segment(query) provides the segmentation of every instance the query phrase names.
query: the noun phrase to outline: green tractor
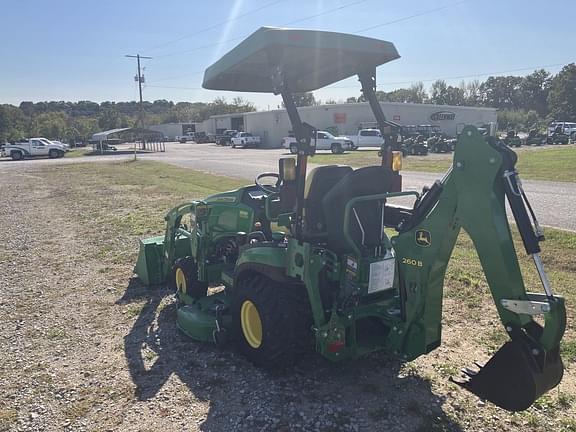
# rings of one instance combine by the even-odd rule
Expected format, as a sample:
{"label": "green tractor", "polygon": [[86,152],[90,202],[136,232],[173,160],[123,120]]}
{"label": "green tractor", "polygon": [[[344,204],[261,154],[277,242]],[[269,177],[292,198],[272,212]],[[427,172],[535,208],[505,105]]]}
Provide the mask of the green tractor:
{"label": "green tractor", "polygon": [[521,147],[522,143],[521,139],[520,138],[514,130],[511,130],[506,133],[506,135],[503,139],[503,141],[507,146],[512,147]]}
{"label": "green tractor", "polygon": [[531,146],[530,145],[540,146],[544,144],[546,144],[546,135],[545,135],[541,133],[536,129],[531,129],[528,134],[525,141],[525,145]]}
{"label": "green tractor", "polygon": [[[477,250],[501,321],[510,338],[486,365],[453,380],[474,394],[512,412],[526,409],[541,395],[558,385],[564,372],[558,348],[566,326],[564,298],[552,293],[539,253],[539,242],[543,237],[536,220],[527,213],[527,203],[515,168],[516,154],[493,137],[481,135],[474,126],[465,127],[456,147],[452,169],[422,193],[401,190],[401,154],[383,144],[380,164],[356,169],[340,165],[318,166],[308,172],[307,159],[315,154],[312,126],[301,121],[292,93],[308,92],[356,75],[381,131],[386,127],[386,120],[376,96],[376,67],[400,57],[392,43],[360,36],[320,31],[261,28],[207,69],[202,87],[213,90],[267,92],[281,95],[298,144],[297,158],[280,158],[278,173],[262,173],[253,184],[175,207],[167,214],[165,235],[143,240],[135,271],[145,285],[172,283],[178,299],[177,326],[192,339],[220,344],[230,341],[255,365],[272,368],[292,365],[303,351],[313,350],[333,362],[353,359],[380,350],[407,362],[434,350],[441,344],[443,287],[446,269],[460,230],[467,230]],[[506,214],[505,199],[509,202],[527,253],[533,257],[544,288],[543,294],[526,292]],[[399,206],[390,202],[392,198],[414,196],[414,206]]]}
{"label": "green tractor", "polygon": [[435,134],[427,140],[427,144],[428,150],[432,153],[449,153],[453,151],[453,147],[451,142],[443,137],[442,134]]}

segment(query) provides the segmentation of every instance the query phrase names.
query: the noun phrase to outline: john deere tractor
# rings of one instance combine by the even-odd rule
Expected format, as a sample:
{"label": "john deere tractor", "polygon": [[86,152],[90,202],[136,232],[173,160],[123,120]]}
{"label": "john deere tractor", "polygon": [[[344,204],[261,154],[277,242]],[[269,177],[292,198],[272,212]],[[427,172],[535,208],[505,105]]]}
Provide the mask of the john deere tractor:
{"label": "john deere tractor", "polygon": [[[507,410],[517,411],[527,409],[538,397],[559,384],[564,371],[558,348],[565,328],[565,299],[553,294],[539,254],[542,232],[529,207],[515,168],[516,154],[491,136],[482,136],[473,125],[465,127],[456,147],[452,166],[443,178],[421,193],[401,190],[401,154],[392,151],[388,142],[383,145],[379,164],[356,169],[341,165],[318,166],[308,171],[307,159],[315,154],[313,135],[316,128],[302,121],[294,103],[293,93],[308,92],[356,75],[381,131],[387,122],[376,96],[376,67],[400,57],[393,43],[359,36],[321,31],[261,28],[207,69],[202,86],[208,89],[247,92],[264,92],[281,95],[298,144],[297,158],[280,158],[278,173],[261,173],[252,185],[177,206],[166,215],[166,234],[142,241],[136,272],[145,284],[172,283],[178,299],[177,325],[194,340],[221,343],[232,341],[245,356],[258,366],[279,367],[292,364],[303,350],[313,350],[331,361],[351,360],[375,351],[384,351],[406,362],[435,350],[441,344],[443,287],[446,269],[459,233],[463,228],[473,240],[503,326],[510,338],[486,365],[453,380],[461,386]],[[543,293],[526,292],[506,214],[505,199],[509,203],[527,253],[532,256],[543,285]],[[412,206],[393,205],[391,198],[413,196]]]}

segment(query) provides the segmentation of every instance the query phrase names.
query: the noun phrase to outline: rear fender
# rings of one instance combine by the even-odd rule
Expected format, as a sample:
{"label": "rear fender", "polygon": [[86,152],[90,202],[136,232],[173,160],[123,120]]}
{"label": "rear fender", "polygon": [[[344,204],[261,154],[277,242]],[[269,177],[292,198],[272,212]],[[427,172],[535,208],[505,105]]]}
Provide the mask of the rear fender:
{"label": "rear fender", "polygon": [[261,274],[277,282],[284,283],[293,283],[295,280],[287,276],[286,271],[286,248],[278,246],[275,244],[260,243],[262,244],[249,245],[242,248],[235,267],[235,282],[254,272]]}

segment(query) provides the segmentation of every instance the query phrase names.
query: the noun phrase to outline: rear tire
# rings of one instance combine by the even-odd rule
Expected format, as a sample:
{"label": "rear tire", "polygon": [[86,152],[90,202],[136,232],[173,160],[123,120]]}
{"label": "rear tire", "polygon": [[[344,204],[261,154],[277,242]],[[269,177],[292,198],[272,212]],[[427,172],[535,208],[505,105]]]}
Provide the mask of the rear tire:
{"label": "rear tire", "polygon": [[22,152],[18,151],[13,151],[12,153],[11,151],[11,156],[12,160],[16,161],[24,159],[23,158],[23,156]]}
{"label": "rear tire", "polygon": [[233,142],[231,146],[232,148],[236,148],[236,146]]}
{"label": "rear tire", "polygon": [[172,269],[172,276],[171,283],[172,287],[176,292],[178,296],[181,294],[186,294],[194,299],[198,299],[207,295],[208,284],[198,280],[198,269],[193,257],[186,257],[177,259]]}
{"label": "rear tire", "polygon": [[299,355],[308,344],[311,334],[310,330],[311,318],[308,309],[304,309],[307,304],[307,297],[300,293],[299,286],[289,286],[273,281],[262,275],[256,274],[238,281],[231,304],[232,324],[235,339],[241,353],[257,366],[271,369],[287,367],[295,363]]}
{"label": "rear tire", "polygon": [[290,153],[293,154],[297,154],[298,152],[298,148],[296,144],[290,144]]}

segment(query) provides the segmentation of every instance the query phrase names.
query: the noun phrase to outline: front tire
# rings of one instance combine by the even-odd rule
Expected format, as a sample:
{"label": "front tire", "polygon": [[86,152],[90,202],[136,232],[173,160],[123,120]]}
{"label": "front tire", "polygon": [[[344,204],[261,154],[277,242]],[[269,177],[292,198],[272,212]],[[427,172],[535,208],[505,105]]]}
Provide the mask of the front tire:
{"label": "front tire", "polygon": [[262,275],[258,274],[239,280],[232,302],[231,311],[234,336],[241,353],[257,366],[271,369],[292,366],[305,346],[311,334],[309,330],[311,322],[309,318],[310,314],[303,311],[303,305],[307,298],[303,295],[299,295],[300,291],[298,286],[289,286],[273,281]]}
{"label": "front tire", "polygon": [[52,149],[50,149],[48,154],[49,158],[54,159],[59,157],[59,153],[58,150]]}
{"label": "front tire", "polygon": [[293,154],[297,154],[298,152],[298,148],[296,144],[290,144],[290,153]]}
{"label": "front tire", "polygon": [[232,148],[236,148],[236,146],[233,142],[231,146]]}
{"label": "front tire", "polygon": [[179,299],[181,294],[184,294],[194,299],[198,299],[207,295],[208,284],[198,280],[198,268],[193,258],[191,256],[177,259],[172,269],[172,277],[171,284]]}
{"label": "front tire", "polygon": [[334,154],[339,154],[343,153],[343,151],[342,146],[338,143],[333,143],[331,146],[331,152]]}

